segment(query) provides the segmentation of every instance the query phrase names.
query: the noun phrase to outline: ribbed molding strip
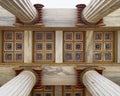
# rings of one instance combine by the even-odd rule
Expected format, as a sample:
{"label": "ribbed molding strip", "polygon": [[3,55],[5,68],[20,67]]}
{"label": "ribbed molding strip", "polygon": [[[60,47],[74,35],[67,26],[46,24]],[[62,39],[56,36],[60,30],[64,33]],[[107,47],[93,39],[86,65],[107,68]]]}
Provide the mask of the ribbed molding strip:
{"label": "ribbed molding strip", "polygon": [[93,70],[89,70],[91,71],[87,71],[83,74],[82,79],[83,83],[90,92],[92,95],[93,96],[120,96],[120,86],[119,86],[113,82],[101,75],[97,72]]}

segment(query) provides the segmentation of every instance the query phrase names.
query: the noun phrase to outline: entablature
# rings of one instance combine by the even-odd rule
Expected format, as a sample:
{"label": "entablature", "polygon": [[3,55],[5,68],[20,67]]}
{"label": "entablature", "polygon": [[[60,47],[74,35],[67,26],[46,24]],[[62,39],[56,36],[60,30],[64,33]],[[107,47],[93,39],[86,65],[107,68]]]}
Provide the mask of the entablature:
{"label": "entablature", "polygon": [[116,31],[120,30],[120,27],[103,27],[93,26],[89,26],[75,27],[47,27],[33,26],[14,26],[16,27],[8,26],[0,26],[0,30],[2,31],[3,29],[3,31],[8,30],[24,30],[39,31],[53,31],[57,30],[68,31],[84,31],[88,30],[99,31]]}

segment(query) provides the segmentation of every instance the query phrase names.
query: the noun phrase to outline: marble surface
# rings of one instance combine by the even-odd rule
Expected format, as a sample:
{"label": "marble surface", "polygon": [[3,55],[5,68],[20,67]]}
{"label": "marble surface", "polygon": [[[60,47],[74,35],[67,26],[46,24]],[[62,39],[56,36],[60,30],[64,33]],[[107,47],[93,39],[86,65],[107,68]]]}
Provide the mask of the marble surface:
{"label": "marble surface", "polygon": [[[76,26],[77,18],[77,12],[76,8],[68,8],[70,9],[64,8],[55,8],[57,9],[52,8],[48,9],[44,8],[43,11],[43,21],[45,26],[48,27],[74,27]],[[13,26],[13,25],[15,22],[15,16],[10,13],[1,7],[0,8],[0,26]],[[107,26],[120,26],[120,9],[117,10],[113,12],[109,15],[104,18],[104,22],[106,25]]]}
{"label": "marble surface", "polygon": [[93,31],[91,30],[87,30],[86,33],[86,40],[85,47],[86,45],[85,49],[85,53],[86,55],[85,56],[87,64],[88,63],[92,63],[93,61],[93,50],[94,52],[93,46],[94,43],[93,40],[94,35],[93,37]]}
{"label": "marble surface", "polygon": [[107,78],[111,80],[120,86],[120,66],[103,66],[105,69],[103,73],[103,75]]}
{"label": "marble surface", "polygon": [[0,86],[1,86],[10,80],[15,77],[15,73],[13,69],[15,67],[0,67]]}
{"label": "marble surface", "polygon": [[[120,29],[117,33],[117,37],[116,35],[118,42],[116,42],[117,44],[116,43],[117,47],[116,49],[119,51],[120,49]],[[120,52],[117,52],[117,63],[120,63]]]}
{"label": "marble surface", "polygon": [[110,26],[120,26],[120,8],[118,9],[107,16],[103,18],[104,20],[105,25]]}
{"label": "marble surface", "polygon": [[43,9],[43,21],[45,25],[45,26],[54,27],[75,27],[76,26],[77,18],[77,9],[70,9],[72,8],[68,9],[63,8],[51,9],[53,8],[49,9]]}
{"label": "marble surface", "polygon": [[56,51],[55,56],[56,54],[55,62],[58,63],[63,63],[63,48],[62,50],[63,46],[63,31],[59,30],[57,30],[55,34],[56,34],[56,36],[55,40],[56,38],[55,42],[56,40],[55,45],[57,50],[54,51]]}
{"label": "marble surface", "polygon": [[42,74],[42,84],[45,85],[75,85],[76,83],[76,73],[74,69],[74,67],[70,66],[63,66],[65,67],[61,66],[48,66],[50,67],[45,67]]}
{"label": "marble surface", "polygon": [[33,50],[32,52],[32,46],[33,46],[31,42],[32,42],[32,38],[33,34],[32,36],[32,31],[26,30],[24,32],[24,63],[32,63],[32,54]]}
{"label": "marble surface", "polygon": [[13,25],[15,22],[15,16],[0,6],[0,26],[13,26]]}
{"label": "marble surface", "polygon": [[[63,65],[57,66],[57,65],[55,66],[46,66],[42,67],[45,69],[43,69],[42,78],[42,84],[45,85],[75,85],[76,83],[76,73],[74,69],[75,66],[70,65],[62,66]],[[102,65],[100,66],[105,68],[103,75],[107,78],[113,81],[119,85],[120,85],[120,66],[113,66],[115,65],[111,66],[102,66]],[[19,66],[15,65],[13,66],[0,66],[0,86],[4,84],[10,80],[14,77],[15,77],[15,73],[13,69],[15,66],[15,68]]]}

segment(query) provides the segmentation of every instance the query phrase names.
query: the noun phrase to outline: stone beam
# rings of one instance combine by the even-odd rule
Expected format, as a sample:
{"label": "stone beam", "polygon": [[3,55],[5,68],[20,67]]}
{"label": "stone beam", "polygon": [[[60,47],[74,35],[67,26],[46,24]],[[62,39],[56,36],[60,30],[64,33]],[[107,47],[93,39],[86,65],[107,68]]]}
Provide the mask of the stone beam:
{"label": "stone beam", "polygon": [[35,8],[30,1],[31,0],[0,0],[0,5],[7,10],[13,14],[18,18],[20,19],[20,21],[26,24],[36,22],[37,19],[38,21],[39,17],[38,12]]}
{"label": "stone beam", "polygon": [[82,13],[82,19],[84,22],[90,24],[88,23],[93,24],[94,24],[98,23],[102,18],[103,20],[103,16],[104,17],[117,9],[120,8],[120,0],[91,0],[90,4],[85,8],[84,9]]}

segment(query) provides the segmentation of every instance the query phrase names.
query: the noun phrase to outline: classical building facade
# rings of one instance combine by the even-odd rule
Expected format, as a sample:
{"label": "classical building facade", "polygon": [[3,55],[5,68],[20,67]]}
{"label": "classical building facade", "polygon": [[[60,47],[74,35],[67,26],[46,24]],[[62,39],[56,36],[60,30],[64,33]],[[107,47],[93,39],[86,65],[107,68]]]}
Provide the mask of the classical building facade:
{"label": "classical building facade", "polygon": [[120,96],[120,57],[120,38],[119,40],[120,32],[120,0],[92,0],[88,6],[81,4],[76,5],[76,9],[46,9],[43,4],[38,4],[32,5],[29,0],[23,0],[19,1],[15,0],[13,1],[5,0],[1,0],[0,4],[3,7],[0,7],[0,96]]}

